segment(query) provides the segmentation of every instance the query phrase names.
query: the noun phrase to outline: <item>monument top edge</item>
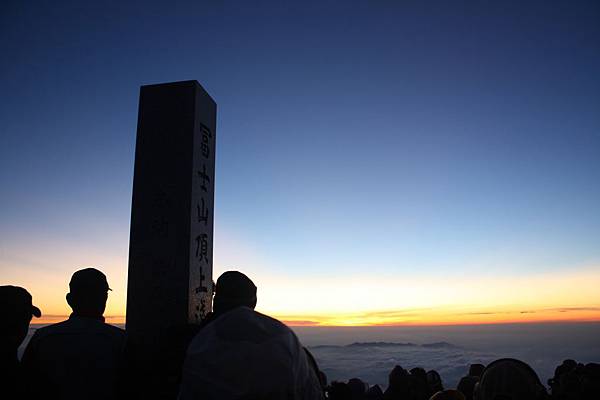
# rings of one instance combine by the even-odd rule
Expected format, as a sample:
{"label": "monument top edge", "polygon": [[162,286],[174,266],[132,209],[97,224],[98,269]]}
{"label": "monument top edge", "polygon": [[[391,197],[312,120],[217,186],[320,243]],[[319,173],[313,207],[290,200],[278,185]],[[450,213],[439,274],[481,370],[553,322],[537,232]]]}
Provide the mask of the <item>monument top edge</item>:
{"label": "monument top edge", "polygon": [[141,85],[140,89],[148,88],[167,87],[182,87],[195,86],[203,91],[207,95],[212,99],[212,98],[200,83],[196,80],[186,80],[182,81],[166,82],[162,83],[152,84]]}

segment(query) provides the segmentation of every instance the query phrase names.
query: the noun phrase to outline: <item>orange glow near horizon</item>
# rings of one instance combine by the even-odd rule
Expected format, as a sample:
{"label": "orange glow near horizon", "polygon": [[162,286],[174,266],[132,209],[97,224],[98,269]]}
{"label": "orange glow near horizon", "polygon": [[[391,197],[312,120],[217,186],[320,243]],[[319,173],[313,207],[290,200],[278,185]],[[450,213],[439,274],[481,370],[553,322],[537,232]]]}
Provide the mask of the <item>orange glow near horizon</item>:
{"label": "orange glow near horizon", "polygon": [[[32,317],[31,324],[35,325],[39,324],[43,325],[56,323],[61,322],[69,318],[69,315],[43,315],[39,318]],[[106,323],[115,324],[125,324],[125,316],[121,315],[116,316],[110,315],[105,315],[104,317]]]}
{"label": "orange glow near horizon", "polygon": [[[376,279],[371,277],[360,280],[335,279],[315,283],[298,280],[286,285],[280,281],[269,282],[268,288],[284,288],[288,293],[288,298],[283,297],[283,289],[265,289],[261,291],[264,302],[259,301],[259,310],[296,326],[368,326],[459,325],[512,323],[600,321],[600,270],[596,268],[588,268],[574,271],[518,277],[498,277],[462,279],[447,278],[440,281],[429,279]],[[365,287],[378,287],[366,300],[355,294]],[[292,296],[303,292],[304,296],[296,297]],[[306,313],[302,308],[316,311]],[[288,299],[278,302],[277,298]]]}
{"label": "orange glow near horizon", "polygon": [[[574,307],[570,308],[566,307],[559,309],[550,309],[522,311],[496,311],[467,312],[461,313],[449,310],[425,311],[421,313],[417,309],[406,318],[406,312],[394,312],[386,311],[363,314],[333,315],[271,315],[286,324],[295,327],[303,326],[322,327],[375,326],[434,326],[457,325],[503,324],[516,323],[600,322],[600,308],[593,307],[585,308]],[[68,315],[50,315],[32,319],[31,324],[50,324],[60,322],[68,318]],[[105,316],[106,323],[114,324],[124,324],[126,319],[122,314],[118,316]]]}
{"label": "orange glow near horizon", "polygon": [[[600,268],[596,264],[559,271],[548,271],[518,275],[507,273],[500,276],[471,275],[443,276],[438,277],[414,274],[410,276],[353,275],[318,277],[277,274],[248,262],[247,269],[241,270],[253,279],[258,288],[258,311],[277,318],[292,326],[374,326],[457,325],[507,323],[600,321]],[[31,320],[34,325],[63,321],[71,312],[65,300],[70,276],[76,268],[65,270],[43,265],[24,274],[18,263],[1,265],[3,272],[3,281],[28,288],[33,297],[33,303],[42,309],[43,318]],[[108,322],[119,324],[125,321],[126,281],[124,262],[113,262],[91,252],[86,254],[71,253],[67,265],[101,265],[113,290],[110,294],[105,314]],[[217,265],[214,276],[219,276],[225,269]]]}
{"label": "orange glow near horizon", "polygon": [[276,316],[290,326],[319,326],[323,327],[344,326],[428,326],[496,324],[521,323],[577,322],[600,322],[600,309],[594,308],[583,310],[576,308],[566,308],[562,309],[553,309],[530,311],[497,311],[467,312],[461,313],[444,310],[432,311],[421,313],[416,312],[408,317],[395,317],[400,313],[387,312],[363,314],[326,316]]}

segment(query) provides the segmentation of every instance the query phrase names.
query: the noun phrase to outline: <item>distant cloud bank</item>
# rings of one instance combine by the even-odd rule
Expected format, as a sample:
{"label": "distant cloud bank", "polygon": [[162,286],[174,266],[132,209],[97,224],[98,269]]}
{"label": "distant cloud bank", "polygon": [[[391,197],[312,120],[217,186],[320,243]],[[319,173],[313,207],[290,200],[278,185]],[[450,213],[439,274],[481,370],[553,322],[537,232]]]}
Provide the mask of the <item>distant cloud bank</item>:
{"label": "distant cloud bank", "polygon": [[446,342],[430,343],[423,344],[375,342],[371,343],[356,343],[344,346],[314,346],[309,348],[330,380],[347,380],[354,377],[359,377],[371,385],[378,384],[383,388],[387,387],[388,374],[396,364],[408,369],[419,366],[428,370],[433,369],[437,370],[448,387],[455,387],[459,379],[466,374],[471,363],[489,363],[500,356],[492,352],[484,352],[468,350]]}

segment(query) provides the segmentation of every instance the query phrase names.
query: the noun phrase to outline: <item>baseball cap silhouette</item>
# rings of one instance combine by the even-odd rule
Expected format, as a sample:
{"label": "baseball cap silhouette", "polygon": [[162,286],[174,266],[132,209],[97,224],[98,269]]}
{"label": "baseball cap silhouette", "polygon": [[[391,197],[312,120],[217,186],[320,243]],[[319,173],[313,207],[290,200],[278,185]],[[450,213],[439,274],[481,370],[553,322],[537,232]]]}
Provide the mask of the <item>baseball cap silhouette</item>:
{"label": "baseball cap silhouette", "polygon": [[100,291],[107,291],[112,290],[109,286],[105,274],[94,268],[86,268],[76,271],[72,276],[69,285],[71,293],[77,293],[93,291],[97,292]]}
{"label": "baseball cap silhouette", "polygon": [[0,303],[3,315],[9,314],[16,315],[20,315],[28,317],[34,316],[38,318],[41,317],[41,313],[40,309],[32,304],[32,296],[25,288],[15,286],[6,285],[4,286],[0,286]]}

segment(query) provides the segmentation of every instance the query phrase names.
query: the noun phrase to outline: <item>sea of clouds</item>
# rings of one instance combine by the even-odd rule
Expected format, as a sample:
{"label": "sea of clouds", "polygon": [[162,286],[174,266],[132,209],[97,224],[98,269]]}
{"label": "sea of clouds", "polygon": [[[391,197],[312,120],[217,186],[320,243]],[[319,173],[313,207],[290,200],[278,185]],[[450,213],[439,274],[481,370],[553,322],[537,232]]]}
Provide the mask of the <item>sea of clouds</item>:
{"label": "sea of clouds", "polygon": [[331,328],[299,327],[294,328],[301,340],[307,345],[330,380],[347,380],[354,377],[359,377],[371,385],[378,384],[383,388],[387,387],[388,374],[396,364],[408,369],[419,366],[427,370],[434,369],[440,373],[446,387],[455,387],[461,377],[465,375],[471,363],[488,363],[498,358],[509,357],[520,359],[533,366],[544,384],[553,375],[555,367],[565,359],[571,358],[583,363],[600,361],[600,323],[549,323],[545,324],[516,324],[433,327],[335,327]]}
{"label": "sea of clouds", "polygon": [[435,343],[428,343],[420,345],[405,343],[368,342],[351,344],[346,346],[314,346],[309,349],[317,359],[320,366],[330,380],[346,380],[352,377],[359,377],[370,385],[378,384],[384,389],[387,385],[387,378],[390,371],[395,365],[400,365],[406,368],[421,366],[427,369],[434,369],[438,371],[446,384],[450,387],[455,386],[460,378],[465,375],[470,363],[481,363],[486,364],[499,357],[494,354],[475,351],[458,347],[447,342]]}

